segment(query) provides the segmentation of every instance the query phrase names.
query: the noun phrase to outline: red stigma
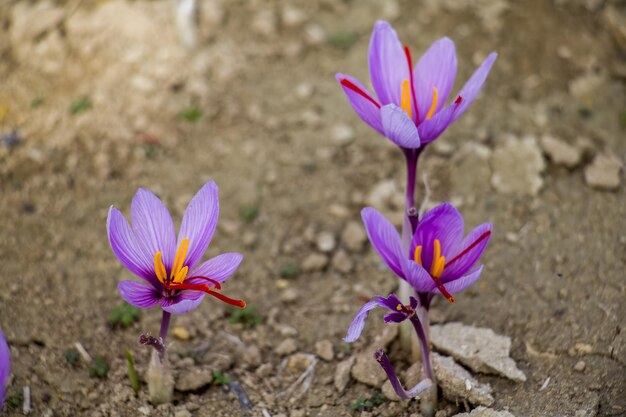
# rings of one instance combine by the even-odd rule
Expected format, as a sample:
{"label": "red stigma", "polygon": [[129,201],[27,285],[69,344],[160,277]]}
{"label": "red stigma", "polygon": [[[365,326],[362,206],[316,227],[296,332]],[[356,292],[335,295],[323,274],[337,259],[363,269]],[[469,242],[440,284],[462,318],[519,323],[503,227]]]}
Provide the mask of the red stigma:
{"label": "red stigma", "polygon": [[340,80],[340,84],[345,87],[350,89],[363,97],[372,103],[378,108],[380,109],[381,105],[369,95],[364,91],[349,80],[345,78],[344,78]]}
{"label": "red stigma", "polygon": [[187,280],[196,279],[200,279],[205,280],[211,283],[217,290],[221,290],[221,284],[217,281],[213,279],[207,277],[201,276],[192,276],[194,277],[189,277],[185,279]]}
{"label": "red stigma", "polygon": [[409,79],[411,91],[412,103],[414,109],[415,115],[415,119],[418,120],[419,116],[417,104],[415,94],[413,74],[412,68],[413,68],[411,55],[409,47],[406,45],[404,45],[404,50],[407,61],[409,73]]}
{"label": "red stigma", "polygon": [[465,255],[479,243],[486,238],[491,235],[491,231],[486,231],[488,232],[485,232],[480,236],[471,244],[464,250],[447,263],[445,264],[444,268],[446,268],[461,258]]}
{"label": "red stigma", "polygon": [[437,283],[437,287],[441,293],[449,302],[453,304],[455,301],[454,297],[448,292],[442,283],[437,280],[436,283]]}
{"label": "red stigma", "polygon": [[[247,303],[243,300],[233,299],[213,290],[206,284],[200,284],[170,283],[166,288],[170,289],[181,290],[185,290],[198,291],[203,292],[212,296],[228,304],[241,308],[245,308]],[[210,281],[215,281],[211,279],[204,277],[193,277],[196,278],[204,278]]]}
{"label": "red stigma", "polygon": [[463,100],[462,96],[458,96],[455,100],[454,103],[457,105],[459,105]]}

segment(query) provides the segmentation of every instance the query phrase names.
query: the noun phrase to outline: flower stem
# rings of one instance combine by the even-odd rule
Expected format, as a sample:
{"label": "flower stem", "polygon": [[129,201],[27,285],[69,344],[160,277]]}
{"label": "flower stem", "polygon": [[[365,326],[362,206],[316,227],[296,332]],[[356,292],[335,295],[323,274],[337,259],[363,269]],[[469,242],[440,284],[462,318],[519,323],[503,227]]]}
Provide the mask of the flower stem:
{"label": "flower stem", "polygon": [[423,368],[425,377],[433,382],[432,384],[421,398],[420,405],[422,414],[426,417],[434,416],[437,406],[437,385],[435,376],[433,370],[429,342],[429,325],[428,310],[421,305],[415,314],[410,319],[416,333],[421,348]]}
{"label": "flower stem", "polygon": [[427,390],[432,386],[432,382],[428,379],[424,379],[412,388],[408,390],[404,389],[390,361],[385,353],[382,349],[378,349],[375,353],[375,358],[386,373],[394,390],[399,397],[403,399],[410,399],[418,396]]}
{"label": "flower stem", "polygon": [[161,339],[163,344],[165,344],[166,337],[168,332],[169,325],[170,323],[171,313],[167,312],[168,311],[163,311],[162,319],[161,323],[160,332],[160,337]]}

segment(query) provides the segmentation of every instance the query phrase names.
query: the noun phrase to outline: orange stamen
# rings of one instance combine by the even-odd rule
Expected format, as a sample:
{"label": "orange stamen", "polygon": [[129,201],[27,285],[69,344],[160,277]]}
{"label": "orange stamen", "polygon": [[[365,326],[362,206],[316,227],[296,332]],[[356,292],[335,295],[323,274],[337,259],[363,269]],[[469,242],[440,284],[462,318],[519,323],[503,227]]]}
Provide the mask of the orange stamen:
{"label": "orange stamen", "polygon": [[430,119],[434,114],[435,113],[438,101],[438,89],[435,87],[433,87],[433,97],[430,109],[429,110],[426,117],[426,120]]}

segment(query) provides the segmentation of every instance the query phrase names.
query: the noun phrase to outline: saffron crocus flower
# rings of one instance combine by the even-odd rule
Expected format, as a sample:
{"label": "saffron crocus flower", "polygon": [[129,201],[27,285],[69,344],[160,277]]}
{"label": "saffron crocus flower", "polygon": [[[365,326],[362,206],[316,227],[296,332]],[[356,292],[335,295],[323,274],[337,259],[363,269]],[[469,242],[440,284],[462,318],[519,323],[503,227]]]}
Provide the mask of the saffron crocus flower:
{"label": "saffron crocus flower", "polygon": [[6,387],[10,371],[10,351],[7,342],[1,330],[0,333],[0,412],[3,408]]}
{"label": "saffron crocus flower", "polygon": [[401,44],[395,30],[386,21],[378,21],[374,27],[369,47],[369,64],[370,78],[376,95],[371,94],[366,87],[353,77],[339,73],[335,77],[341,85],[350,103],[358,115],[369,125],[401,148],[416,149],[434,140],[451,124],[467,110],[478,94],[489,73],[497,55],[492,52],[470,78],[451,103],[445,106],[454,84],[457,67],[455,44],[448,38],[441,38],[433,44],[414,66],[412,60],[409,48]]}
{"label": "saffron crocus flower", "polygon": [[127,302],[139,308],[147,308],[159,305],[166,313],[181,314],[191,311],[198,306],[206,293],[236,307],[245,307],[245,302],[227,297],[220,292],[221,285],[237,268],[244,256],[237,253],[225,253],[199,264],[201,258],[210,243],[218,221],[219,206],[217,185],[212,181],[202,187],[187,206],[177,239],[173,221],[167,209],[160,199],[146,189],[139,189],[131,202],[131,215],[132,227],[118,209],[111,207],[107,222],[108,238],[113,251],[122,264],[145,282],[123,281],[119,283],[118,290]]}
{"label": "saffron crocus flower", "polygon": [[418,294],[423,293],[432,295],[441,294],[451,302],[455,302],[452,294],[459,293],[467,288],[479,278],[482,270],[482,265],[475,266],[486,246],[492,232],[492,223],[485,223],[475,228],[463,239],[464,221],[459,212],[450,203],[444,203],[428,211],[418,223],[411,241],[409,254],[403,251],[400,237],[394,226],[380,213],[371,207],[363,209],[362,216],[369,239],[380,256],[394,273],[409,283]]}

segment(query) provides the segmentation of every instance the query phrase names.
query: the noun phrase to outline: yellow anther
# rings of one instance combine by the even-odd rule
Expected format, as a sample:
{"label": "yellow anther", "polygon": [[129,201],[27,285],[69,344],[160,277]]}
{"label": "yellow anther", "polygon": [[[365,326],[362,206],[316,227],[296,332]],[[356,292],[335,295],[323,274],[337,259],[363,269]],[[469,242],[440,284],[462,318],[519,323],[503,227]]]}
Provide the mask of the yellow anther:
{"label": "yellow anther", "polygon": [[402,82],[401,97],[401,107],[407,114],[411,119],[412,117],[411,93],[409,80],[405,80]]}
{"label": "yellow anther", "polygon": [[157,276],[157,277],[161,283],[165,283],[166,277],[167,279],[167,274],[166,269],[162,261],[162,254],[159,250],[154,256],[154,269]]}
{"label": "yellow anther", "polygon": [[420,265],[421,267],[422,265],[421,255],[422,251],[422,246],[420,245],[416,247],[414,253],[414,261]]}
{"label": "yellow anther", "polygon": [[398,311],[401,311],[402,310],[402,306],[403,305],[399,304],[396,306],[396,310]]}
{"label": "yellow anther", "polygon": [[187,275],[188,269],[189,269],[188,266],[184,266],[186,267],[181,268],[178,273],[174,276],[173,281],[175,283],[183,283]]}
{"label": "yellow anther", "polygon": [[431,264],[430,273],[433,278],[438,278],[442,275],[445,264],[445,257],[441,256],[441,245],[439,240],[435,239],[434,243],[433,254]]}
{"label": "yellow anther", "polygon": [[170,279],[175,279],[179,274],[182,268],[185,261],[189,246],[189,238],[183,238],[178,248],[172,268],[170,275]]}
{"label": "yellow anther", "polygon": [[429,110],[426,117],[426,120],[430,119],[434,114],[437,106],[438,100],[438,89],[435,87],[433,87],[433,97],[430,109]]}

